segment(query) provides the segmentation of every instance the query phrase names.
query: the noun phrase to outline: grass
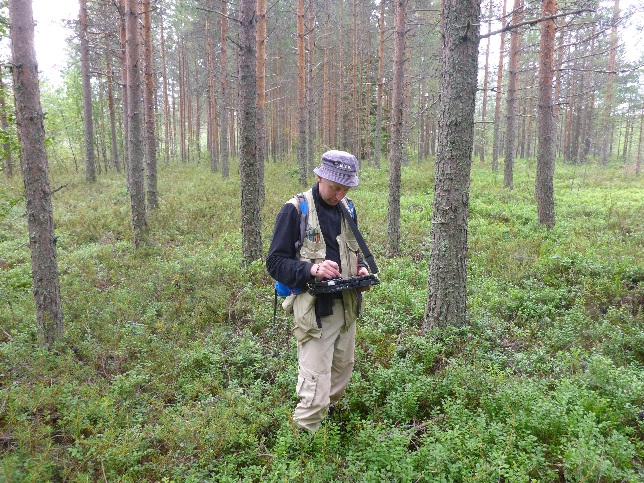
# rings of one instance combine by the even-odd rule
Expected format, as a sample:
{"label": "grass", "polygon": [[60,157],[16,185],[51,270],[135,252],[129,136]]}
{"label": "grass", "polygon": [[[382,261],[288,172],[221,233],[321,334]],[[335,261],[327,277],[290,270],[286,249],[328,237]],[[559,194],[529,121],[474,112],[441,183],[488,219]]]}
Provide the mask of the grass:
{"label": "grass", "polygon": [[[111,172],[88,186],[77,173],[54,171],[52,186],[68,185],[55,194],[54,204],[66,337],[58,352],[48,353],[37,348],[27,235],[19,179],[0,183],[0,481],[222,481],[483,481],[566,481],[639,482],[644,478],[644,425],[638,414],[644,407],[644,182],[615,166],[557,166],[555,184],[557,225],[549,232],[538,224],[533,194],[534,162],[521,160],[515,170],[515,190],[502,189],[502,175],[476,163],[473,168],[469,230],[468,326],[421,330],[426,294],[433,179],[431,162],[403,168],[401,256],[385,260],[388,170],[364,168],[359,189],[352,191],[362,230],[379,262],[382,284],[367,293],[365,312],[359,321],[355,371],[343,403],[344,425],[327,424],[312,438],[293,432],[289,419],[295,402],[296,354],[288,317],[273,319],[273,284],[260,261],[242,268],[238,178],[223,181],[203,164],[160,166],[160,209],[148,216],[153,241],[136,253],[130,241],[129,202],[123,179]],[[276,213],[289,196],[299,191],[294,167],[268,163],[266,201],[262,212],[264,245],[267,250]]]}

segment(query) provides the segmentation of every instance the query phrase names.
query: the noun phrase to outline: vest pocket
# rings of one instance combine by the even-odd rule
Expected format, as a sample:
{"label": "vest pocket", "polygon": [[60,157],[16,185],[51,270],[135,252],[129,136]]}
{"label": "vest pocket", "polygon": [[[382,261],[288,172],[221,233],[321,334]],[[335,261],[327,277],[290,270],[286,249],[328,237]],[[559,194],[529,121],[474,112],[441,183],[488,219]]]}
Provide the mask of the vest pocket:
{"label": "vest pocket", "polygon": [[348,238],[346,241],[347,253],[349,261],[349,276],[353,276],[357,275],[358,271],[358,257],[359,245],[355,239]]}

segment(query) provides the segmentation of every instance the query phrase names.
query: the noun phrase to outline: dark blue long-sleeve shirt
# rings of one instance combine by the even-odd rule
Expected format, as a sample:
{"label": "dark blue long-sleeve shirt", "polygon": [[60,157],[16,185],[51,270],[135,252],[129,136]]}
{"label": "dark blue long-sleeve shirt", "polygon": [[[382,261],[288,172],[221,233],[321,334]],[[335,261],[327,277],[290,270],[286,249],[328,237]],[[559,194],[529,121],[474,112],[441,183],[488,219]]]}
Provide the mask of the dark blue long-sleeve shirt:
{"label": "dark blue long-sleeve shirt", "polygon": [[[284,204],[277,216],[272,239],[266,262],[268,273],[276,280],[292,288],[305,286],[311,279],[310,270],[315,261],[298,261],[295,245],[300,236],[300,211],[291,202]],[[339,206],[328,205],[320,196],[317,182],[313,187],[313,197],[321,231],[326,245],[326,259],[335,261],[341,269],[341,263],[337,239],[341,231],[342,212]],[[354,211],[354,219],[357,225],[357,218]],[[364,265],[360,259],[359,265]]]}

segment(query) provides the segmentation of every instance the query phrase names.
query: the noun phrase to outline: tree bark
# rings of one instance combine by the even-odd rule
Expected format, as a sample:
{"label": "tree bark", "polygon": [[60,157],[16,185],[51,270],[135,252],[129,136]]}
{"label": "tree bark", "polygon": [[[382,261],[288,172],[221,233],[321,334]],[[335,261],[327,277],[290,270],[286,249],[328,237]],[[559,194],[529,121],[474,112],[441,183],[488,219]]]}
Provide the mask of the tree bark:
{"label": "tree bark", "polygon": [[601,130],[600,147],[600,164],[605,166],[608,162],[609,152],[609,145],[612,139],[613,129],[612,112],[613,108],[614,88],[616,64],[617,43],[617,26],[619,18],[619,0],[615,0],[613,14],[610,39],[610,46],[607,69],[608,73],[606,85],[606,91],[604,101],[604,109]]}
{"label": "tree bark", "polygon": [[315,121],[314,84],[314,67],[315,31],[315,19],[313,9],[313,0],[310,0],[308,10],[308,47],[307,76],[306,96],[307,112],[307,160],[308,164],[307,169],[307,173],[312,173],[315,166],[315,151],[314,147],[315,141]]}
{"label": "tree bark", "polygon": [[635,173],[637,177],[641,172],[642,149],[643,145],[644,127],[644,104],[643,104],[639,119],[640,123],[639,128],[638,145],[636,162],[635,167]]}
{"label": "tree bark", "polygon": [[385,19],[385,2],[381,0],[380,5],[379,28],[379,43],[378,66],[377,93],[376,120],[375,132],[374,161],[375,168],[380,168],[380,164],[382,149],[382,135],[383,113],[384,72],[384,63]]}
{"label": "tree bark", "polygon": [[[499,166],[498,161],[500,149],[500,135],[501,113],[502,94],[504,63],[505,37],[505,30],[501,31],[499,60],[497,72],[497,77],[496,94],[494,120],[493,138],[492,170],[497,171]],[[503,12],[502,17],[504,23],[505,21],[507,0],[503,0]]]}
{"label": "tree bark", "polygon": [[[554,114],[553,82],[554,70],[554,52],[556,29],[555,20],[546,20],[541,23],[541,36],[539,62],[539,92],[537,168],[535,180],[535,187],[539,222],[549,229],[555,226],[554,183],[554,175],[556,144],[555,134],[556,128]],[[542,17],[552,16],[556,14],[558,6],[557,0],[542,0]]]}
{"label": "tree bark", "polygon": [[256,65],[257,18],[256,14],[257,0],[241,0],[239,15],[240,26],[239,37],[239,65],[240,83],[239,87],[240,111],[240,174],[241,196],[242,230],[242,257],[245,265],[262,257],[261,222],[260,214],[261,210],[259,194],[256,125],[257,120],[256,97],[257,88]]}
{"label": "tree bark", "polygon": [[220,61],[221,83],[220,144],[220,152],[222,176],[223,179],[228,179],[229,175],[229,150],[228,133],[229,129],[228,116],[228,84],[227,61],[227,4],[228,0],[222,0],[221,5],[221,13],[220,17],[221,31]]}
{"label": "tree bark", "polygon": [[[507,93],[506,114],[506,129],[504,159],[504,180],[503,184],[505,188],[513,189],[513,171],[517,142],[517,124],[518,98],[517,93],[520,57],[520,53],[521,33],[520,29],[517,28],[511,31],[510,40],[508,89]],[[512,23],[514,25],[518,24],[521,20],[522,0],[514,0]]]}
{"label": "tree bark", "polygon": [[126,26],[126,0],[119,0],[120,27],[119,32],[119,38],[121,46],[121,54],[120,58],[121,68],[121,82],[122,112],[123,128],[125,140],[124,145],[124,159],[126,178],[126,185],[129,193],[130,189],[130,158],[129,151],[130,147],[127,138],[129,131],[129,126],[128,111],[129,107],[128,92],[128,76]]}
{"label": "tree bark", "polygon": [[127,0],[126,7],[126,47],[127,69],[128,111],[128,130],[127,135],[130,176],[130,196],[133,242],[134,246],[137,250],[147,238],[148,232],[145,197],[144,164],[145,152],[143,140],[143,125],[144,119],[142,109],[142,96],[140,66],[140,33],[138,23],[139,9],[138,0]]}
{"label": "tree bark", "polygon": [[96,172],[94,150],[94,137],[92,107],[92,99],[89,52],[89,41],[87,37],[88,27],[87,0],[79,0],[80,9],[79,14],[79,25],[80,47],[83,105],[85,152],[85,177],[88,182],[96,182]]}
{"label": "tree bark", "polygon": [[257,97],[257,153],[258,177],[260,204],[264,205],[265,195],[264,172],[266,153],[267,139],[266,136],[266,117],[265,113],[266,105],[266,70],[267,14],[267,9],[266,0],[257,0]]}
{"label": "tree bark", "polygon": [[6,89],[3,78],[4,74],[2,65],[0,65],[0,126],[4,134],[4,140],[2,146],[3,155],[5,167],[5,171],[7,178],[13,178],[13,158],[11,146],[9,139],[9,132],[8,134],[9,125],[7,113],[6,96]]}
{"label": "tree bark", "polygon": [[[489,35],[491,31],[491,19],[488,23],[488,28],[487,30],[488,34],[485,55],[485,60],[483,82],[483,96],[481,106],[481,119],[482,121],[480,130],[479,145],[479,159],[481,164],[485,163],[486,129],[485,130],[486,124],[485,122],[487,114],[488,85],[489,63],[490,44],[491,40]],[[492,18],[493,6],[492,0],[489,1],[489,13],[488,15],[490,19]]]}
{"label": "tree bark", "polygon": [[168,164],[170,159],[171,132],[171,125],[170,106],[168,90],[168,80],[165,43],[164,24],[164,18],[161,14],[160,23],[160,33],[161,51],[162,73],[163,93],[164,113],[164,129],[165,137],[163,145],[164,145],[164,155],[166,164]]}
{"label": "tree bark", "polygon": [[108,108],[110,119],[110,138],[112,163],[119,174],[121,173],[121,170],[117,140],[116,125],[116,115],[113,89],[114,77],[110,54],[109,51],[106,55],[106,79],[108,102]]}
{"label": "tree bark", "polygon": [[400,207],[401,167],[403,159],[403,134],[405,95],[405,76],[406,32],[406,17],[408,0],[396,0],[394,31],[394,56],[391,126],[390,168],[388,206],[387,242],[387,249],[389,256],[395,256],[399,254],[400,246]]}
{"label": "tree bark", "polygon": [[425,312],[424,327],[455,325],[460,327],[466,323],[467,292],[466,287],[467,233],[469,206],[469,192],[474,130],[475,98],[477,83],[480,5],[479,0],[444,0],[442,9],[441,32],[442,46],[441,59],[439,137],[434,186],[434,200],[430,239],[430,261],[428,283],[428,297]]}
{"label": "tree bark", "polygon": [[[208,111],[207,136],[208,140],[207,147],[209,154],[210,169],[213,174],[219,172],[219,157],[217,135],[218,137],[217,116],[216,117],[217,110],[215,81],[215,71],[214,40],[212,30],[212,20],[209,15],[206,19],[206,55],[208,94]],[[208,0],[207,6],[210,10],[214,10],[213,0]]]}
{"label": "tree bark", "polygon": [[21,167],[25,188],[26,210],[32,266],[33,290],[35,301],[38,338],[41,345],[53,350],[56,343],[62,339],[64,331],[62,305],[56,255],[56,239],[54,232],[52,193],[50,186],[43,117],[40,96],[36,55],[34,47],[34,24],[31,0],[9,0],[10,33],[13,71],[14,92],[16,108],[16,120],[21,149]]}
{"label": "tree bark", "polygon": [[158,209],[157,155],[157,144],[155,130],[154,85],[154,74],[152,49],[151,0],[141,0],[141,11],[143,38],[144,66],[144,100],[145,122],[145,139],[147,202],[150,209]]}
{"label": "tree bark", "polygon": [[307,180],[307,164],[306,147],[307,139],[306,132],[307,128],[306,95],[305,60],[305,20],[304,22],[305,11],[304,0],[297,0],[297,80],[298,130],[297,153],[298,165],[299,169],[298,174],[298,179],[301,185],[305,187]]}

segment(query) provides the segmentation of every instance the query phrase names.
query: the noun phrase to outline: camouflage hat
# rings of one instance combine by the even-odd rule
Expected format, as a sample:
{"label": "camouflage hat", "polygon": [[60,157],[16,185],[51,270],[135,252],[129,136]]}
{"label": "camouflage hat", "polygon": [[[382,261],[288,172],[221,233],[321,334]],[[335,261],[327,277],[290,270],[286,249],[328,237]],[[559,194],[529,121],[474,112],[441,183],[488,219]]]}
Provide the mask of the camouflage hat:
{"label": "camouflage hat", "polygon": [[358,186],[358,180],[357,171],[359,168],[359,164],[355,156],[347,152],[336,150],[331,150],[326,152],[322,156],[322,164],[314,169],[314,173],[325,179],[335,182],[344,186],[354,187]]}

